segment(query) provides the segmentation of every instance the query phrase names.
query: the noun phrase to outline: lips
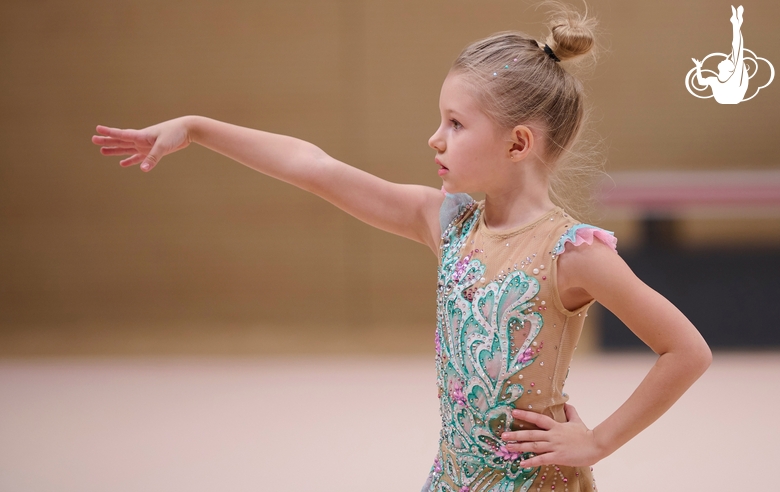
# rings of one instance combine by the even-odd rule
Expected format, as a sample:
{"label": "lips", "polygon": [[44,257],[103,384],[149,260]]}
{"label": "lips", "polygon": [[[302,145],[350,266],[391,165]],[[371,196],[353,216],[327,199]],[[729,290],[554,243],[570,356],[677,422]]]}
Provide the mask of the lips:
{"label": "lips", "polygon": [[435,160],[435,161],[440,167],[444,169],[449,169],[443,165],[438,159],[437,157]]}

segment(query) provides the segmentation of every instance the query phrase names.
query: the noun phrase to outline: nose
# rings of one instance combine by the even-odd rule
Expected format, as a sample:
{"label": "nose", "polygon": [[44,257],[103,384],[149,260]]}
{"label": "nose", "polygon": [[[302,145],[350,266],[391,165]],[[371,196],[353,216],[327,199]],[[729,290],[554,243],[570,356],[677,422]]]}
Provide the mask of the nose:
{"label": "nose", "polygon": [[443,142],[439,136],[440,127],[429,139],[428,143],[431,148],[440,152],[444,152],[444,146]]}

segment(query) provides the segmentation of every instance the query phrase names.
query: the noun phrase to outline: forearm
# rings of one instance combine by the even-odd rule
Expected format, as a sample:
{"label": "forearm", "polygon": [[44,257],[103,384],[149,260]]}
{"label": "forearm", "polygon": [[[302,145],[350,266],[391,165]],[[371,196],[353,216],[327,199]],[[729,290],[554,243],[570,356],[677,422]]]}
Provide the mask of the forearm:
{"label": "forearm", "polygon": [[667,352],[661,355],[642,382],[624,404],[609,417],[592,430],[601,450],[602,458],[608,456],[650,425],[669,409],[704,372],[711,362],[711,354],[705,343],[690,350],[681,350],[677,352]]}
{"label": "forearm", "polygon": [[191,141],[217,152],[262,173],[286,182],[308,191],[313,191],[319,170],[318,164],[326,154],[314,144],[294,137],[247,128],[200,116],[187,116],[186,123]]}

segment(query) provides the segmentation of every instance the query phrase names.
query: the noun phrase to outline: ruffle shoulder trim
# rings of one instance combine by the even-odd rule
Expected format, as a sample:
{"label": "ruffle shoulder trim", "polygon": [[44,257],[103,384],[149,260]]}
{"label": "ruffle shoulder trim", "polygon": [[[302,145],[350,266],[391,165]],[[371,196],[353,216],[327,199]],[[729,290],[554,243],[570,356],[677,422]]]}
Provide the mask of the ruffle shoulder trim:
{"label": "ruffle shoulder trim", "polygon": [[475,201],[472,197],[466,193],[456,193],[452,194],[441,191],[445,194],[445,198],[441,206],[439,216],[442,235],[443,238],[447,233],[450,225],[463,214],[463,212]]}
{"label": "ruffle shoulder trim", "polygon": [[614,235],[614,231],[610,231],[588,224],[580,223],[572,226],[561,236],[553,251],[553,255],[561,255],[565,250],[565,243],[570,242],[577,246],[583,243],[592,244],[595,236],[609,246],[616,252],[617,239]]}

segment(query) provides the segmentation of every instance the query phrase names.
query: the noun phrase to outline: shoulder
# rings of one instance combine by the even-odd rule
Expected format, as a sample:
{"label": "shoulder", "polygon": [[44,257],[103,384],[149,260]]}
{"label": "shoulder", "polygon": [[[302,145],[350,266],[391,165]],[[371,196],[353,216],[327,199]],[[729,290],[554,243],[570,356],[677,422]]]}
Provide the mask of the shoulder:
{"label": "shoulder", "polygon": [[465,215],[472,206],[477,203],[471,196],[465,193],[456,193],[454,194],[446,193],[439,212],[439,220],[443,237],[450,227],[456,225]]}
{"label": "shoulder", "polygon": [[606,272],[612,270],[609,265],[623,261],[617,254],[617,239],[613,232],[590,224],[575,222],[566,225],[551,252],[554,261],[556,259],[557,281],[559,290],[563,298],[572,293],[584,298],[583,290],[587,292],[591,290],[591,282]]}
{"label": "shoulder", "polygon": [[587,223],[575,223],[569,225],[559,237],[552,251],[553,258],[557,263],[557,274],[559,287],[561,292],[571,289],[583,289],[595,298],[600,287],[605,287],[614,276],[621,276],[627,272],[627,266],[617,252],[617,240],[613,232]]}
{"label": "shoulder", "polygon": [[446,193],[445,198],[441,206],[439,214],[441,229],[441,237],[444,238],[458,232],[462,225],[468,221],[468,219],[476,217],[475,212],[483,201],[476,201],[469,195],[465,193],[456,193],[454,194]]}
{"label": "shoulder", "polygon": [[433,193],[427,193],[422,208],[426,228],[424,242],[436,256],[440,256],[443,244],[461,232],[458,226],[466,222],[466,218],[476,210],[478,203],[468,193],[447,193],[443,188],[439,191],[425,187]]}
{"label": "shoulder", "polygon": [[478,210],[482,201],[477,202],[469,195],[465,193],[459,193],[451,194],[447,193],[439,211],[439,215],[441,230],[439,245],[439,252],[441,257],[458,251],[465,237],[468,236],[474,226],[475,220],[478,216]]}

